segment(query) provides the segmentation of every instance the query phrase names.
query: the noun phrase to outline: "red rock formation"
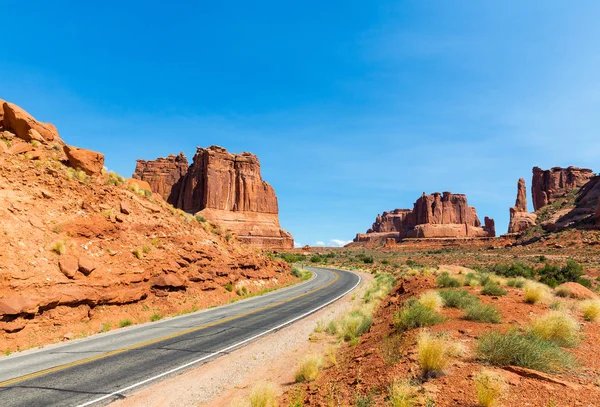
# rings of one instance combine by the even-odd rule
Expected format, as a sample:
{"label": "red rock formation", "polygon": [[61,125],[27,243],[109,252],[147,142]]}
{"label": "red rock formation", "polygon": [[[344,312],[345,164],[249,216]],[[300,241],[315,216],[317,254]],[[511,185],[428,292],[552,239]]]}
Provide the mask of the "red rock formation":
{"label": "red rock formation", "polygon": [[51,124],[38,122],[28,113],[23,109],[11,103],[3,102],[2,111],[2,119],[4,129],[13,133],[18,137],[26,141],[36,140],[44,144],[48,142],[57,142],[62,143],[55,127]]}
{"label": "red rock formation", "polygon": [[538,167],[533,167],[532,188],[532,193],[534,208],[535,212],[546,205],[551,203],[564,196],[573,189],[578,189],[588,182],[588,180],[594,176],[592,170],[579,168],[570,166],[566,168],[555,167],[549,170],[543,170]]}
{"label": "red rock formation", "polygon": [[526,190],[525,180],[521,177],[518,182],[517,198],[516,199],[515,206],[510,208],[510,220],[508,229],[508,233],[520,233],[532,226],[534,226],[536,222],[536,214],[530,214],[527,209]]}
{"label": "red rock formation", "polygon": [[170,155],[166,158],[159,158],[151,161],[137,160],[136,168],[132,178],[148,182],[152,192],[158,194],[169,203],[176,207],[180,195],[181,183],[182,179],[186,174],[188,170],[188,161],[184,154],[180,153],[178,156]]}
{"label": "red rock formation", "polygon": [[100,174],[103,168],[104,162],[104,155],[100,153],[85,149],[83,149],[71,146],[65,146],[64,151],[71,167],[77,169],[84,171],[87,175],[96,176]]}
{"label": "red rock formation", "polygon": [[411,238],[455,238],[478,237],[495,237],[495,225],[493,219],[486,217],[483,228],[474,207],[468,206],[466,195],[460,194],[453,194],[449,192],[442,193],[436,193],[429,195],[424,194],[416,201],[412,210],[406,209],[397,209],[391,212],[385,212],[377,217],[376,221],[366,234],[358,234],[354,241],[381,241],[392,238],[398,239]]}
{"label": "red rock formation", "polygon": [[281,248],[293,248],[293,239],[289,233],[281,229],[278,218],[278,205],[275,192],[269,184],[262,180],[259,159],[251,153],[231,154],[221,147],[213,146],[206,148],[198,148],[191,165],[187,168],[187,161],[183,155],[150,161],[139,160],[133,177],[148,182],[154,192],[161,194],[172,205],[185,211],[199,214],[210,220],[218,223],[237,234],[240,240],[260,247]]}

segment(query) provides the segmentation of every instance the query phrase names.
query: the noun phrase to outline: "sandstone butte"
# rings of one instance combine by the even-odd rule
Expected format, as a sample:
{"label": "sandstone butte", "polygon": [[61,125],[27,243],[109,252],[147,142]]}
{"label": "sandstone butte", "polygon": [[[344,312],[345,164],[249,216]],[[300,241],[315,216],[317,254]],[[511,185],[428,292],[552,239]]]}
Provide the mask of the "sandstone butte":
{"label": "sandstone butte", "polygon": [[532,226],[536,224],[536,214],[530,214],[527,209],[526,186],[524,178],[520,178],[518,182],[517,191],[517,196],[515,206],[510,208],[510,220],[509,222],[508,233],[520,233]]}
{"label": "sandstone butte", "polygon": [[251,153],[231,154],[221,147],[212,146],[207,148],[198,148],[190,166],[183,153],[149,161],[138,159],[133,178],[147,182],[153,192],[158,194],[175,207],[187,212],[202,216],[209,220],[217,223],[236,234],[239,240],[257,247],[266,248],[289,249],[293,248],[293,237],[280,227],[278,215],[278,202],[273,188],[261,178],[259,159]]}
{"label": "sandstone butte", "polygon": [[538,167],[533,167],[532,186],[532,192],[534,211],[537,211],[543,207],[556,201],[557,199],[565,197],[570,191],[583,187],[594,175],[591,169],[584,169],[571,166],[567,168],[555,167],[549,170],[543,170]]}
{"label": "sandstone butte", "polygon": [[[237,297],[237,293],[224,290],[225,285],[244,286],[251,292],[293,281],[287,264],[270,258],[232,237],[228,239],[216,224],[198,222],[191,217],[175,210],[160,197],[138,192],[148,184],[135,180],[135,187],[114,174],[104,174],[101,167],[103,155],[92,151],[66,147],[55,127],[38,121],[24,110],[12,104],[0,101],[0,232],[3,236],[0,242],[0,349],[13,351],[119,327],[119,321],[147,322],[154,313],[165,315],[207,307]],[[71,165],[83,171],[75,174]],[[250,182],[249,178],[237,179]]]}
{"label": "sandstone butte", "polygon": [[465,195],[445,192],[443,194],[435,193],[428,195],[424,193],[414,204],[413,209],[398,209],[378,215],[374,225],[364,234],[356,234],[355,242],[383,241],[390,239],[400,240],[410,238],[478,238],[495,236],[495,227],[493,219],[485,217],[483,227],[473,207],[469,206]]}

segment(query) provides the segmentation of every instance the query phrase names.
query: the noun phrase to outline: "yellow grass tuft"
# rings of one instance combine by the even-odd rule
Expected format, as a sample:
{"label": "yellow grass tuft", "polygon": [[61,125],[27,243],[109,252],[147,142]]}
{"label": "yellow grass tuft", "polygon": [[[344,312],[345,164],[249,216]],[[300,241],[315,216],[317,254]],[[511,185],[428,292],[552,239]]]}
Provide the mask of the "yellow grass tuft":
{"label": "yellow grass tuft", "polygon": [[402,379],[397,379],[392,382],[389,388],[389,405],[392,407],[411,407],[415,406],[417,401],[415,389],[408,380]]}
{"label": "yellow grass tuft", "polygon": [[322,357],[315,355],[308,355],[302,360],[298,369],[295,375],[295,381],[299,383],[302,382],[308,382],[316,380],[323,365],[323,361]]}
{"label": "yellow grass tuft", "polygon": [[548,301],[551,297],[551,292],[549,287],[543,284],[531,281],[527,281],[523,289],[525,300],[528,303],[534,304],[539,302]]}
{"label": "yellow grass tuft", "polygon": [[581,301],[580,305],[580,309],[582,310],[585,321],[595,322],[600,320],[600,300],[594,299],[589,299],[587,300]]}
{"label": "yellow grass tuft", "polygon": [[428,308],[434,311],[439,311],[442,307],[444,305],[444,301],[437,291],[430,290],[424,293],[419,297],[419,302]]}
{"label": "yellow grass tuft", "polygon": [[579,325],[577,321],[572,317],[565,313],[560,311],[552,311],[547,314],[535,320],[531,325],[531,331],[533,335],[539,338],[551,341],[562,347],[571,347],[576,345],[579,339],[578,337]]}
{"label": "yellow grass tuft", "polygon": [[429,331],[425,330],[419,334],[417,342],[419,361],[424,377],[435,377],[441,375],[450,361],[450,356],[451,350],[448,342],[445,338],[433,336]]}
{"label": "yellow grass tuft", "polygon": [[251,391],[249,396],[250,406],[253,407],[277,407],[277,396],[278,390],[275,384],[268,382],[264,382],[256,385]]}
{"label": "yellow grass tuft", "polygon": [[492,407],[497,405],[506,387],[504,379],[497,373],[487,370],[483,370],[474,377],[479,406],[484,407]]}

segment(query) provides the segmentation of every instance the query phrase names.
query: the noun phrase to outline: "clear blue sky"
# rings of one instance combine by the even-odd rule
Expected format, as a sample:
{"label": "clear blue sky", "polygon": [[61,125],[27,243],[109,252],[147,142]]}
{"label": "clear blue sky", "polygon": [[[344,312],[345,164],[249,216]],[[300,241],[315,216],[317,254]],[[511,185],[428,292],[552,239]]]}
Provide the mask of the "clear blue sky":
{"label": "clear blue sky", "polygon": [[3,42],[0,54],[0,97],[21,105],[41,120],[55,123],[66,142],[106,153],[106,167],[130,177],[137,158],[151,159],[182,151],[191,159],[196,146],[220,145],[233,152],[252,151],[260,157],[264,179],[274,185],[279,198],[281,223],[301,245],[351,240],[357,232],[365,232],[379,212],[410,206],[422,192],[449,191],[466,194],[481,216],[494,216],[499,232],[506,232],[509,208],[515,202],[517,178],[524,177],[530,187],[531,167],[579,165],[600,171],[600,80],[600,1],[353,1],[234,1],[203,2],[97,1],[1,1]]}

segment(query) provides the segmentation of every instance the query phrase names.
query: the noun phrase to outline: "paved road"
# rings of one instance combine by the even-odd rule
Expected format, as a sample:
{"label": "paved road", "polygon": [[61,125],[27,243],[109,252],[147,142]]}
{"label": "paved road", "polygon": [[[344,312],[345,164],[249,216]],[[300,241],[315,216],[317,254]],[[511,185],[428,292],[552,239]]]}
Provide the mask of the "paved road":
{"label": "paved road", "polygon": [[299,285],[225,306],[166,320],[119,330],[78,341],[53,346],[0,359],[0,406],[34,407],[39,406],[101,406],[127,395],[156,380],[179,373],[189,368],[204,363],[310,314],[341,297],[357,286],[360,280],[357,275],[340,270],[308,268],[316,274],[313,279]]}

